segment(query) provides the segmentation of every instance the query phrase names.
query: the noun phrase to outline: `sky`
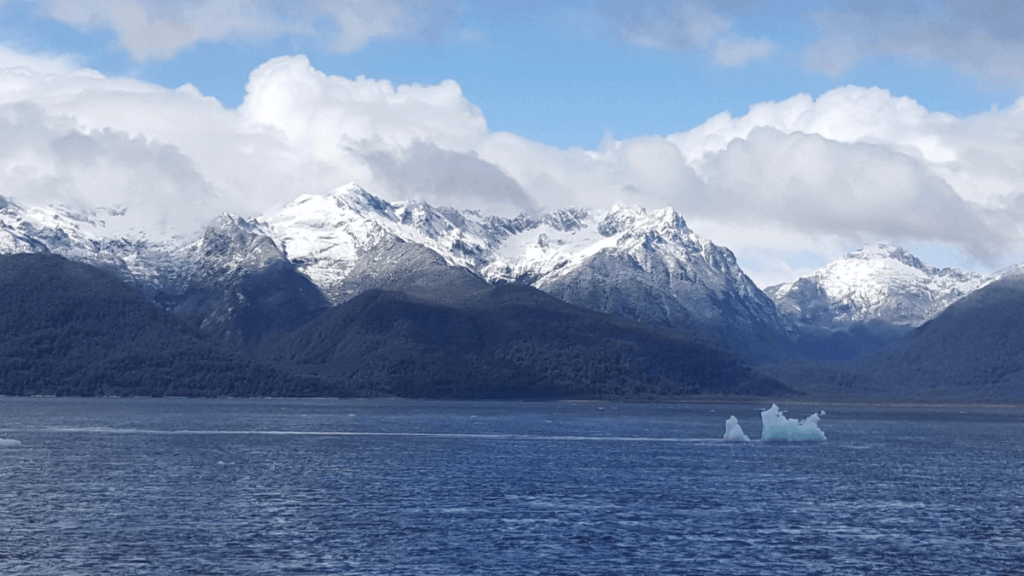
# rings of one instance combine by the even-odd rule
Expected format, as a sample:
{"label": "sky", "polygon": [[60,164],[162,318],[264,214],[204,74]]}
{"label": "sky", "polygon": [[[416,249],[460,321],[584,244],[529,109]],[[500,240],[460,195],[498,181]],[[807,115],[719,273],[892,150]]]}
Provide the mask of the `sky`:
{"label": "sky", "polygon": [[676,208],[695,232],[734,251],[741,266],[761,288],[795,279],[868,242],[888,242],[903,246],[930,264],[990,272],[1024,259],[1024,2],[990,0],[783,2],[769,0],[501,1],[441,0],[182,0],[0,0],[0,194],[24,204],[60,204],[84,211],[116,209],[109,233],[140,233],[155,237],[195,234],[221,211],[252,217],[305,193],[322,193],[352,181],[390,201],[414,199],[511,216],[573,206],[601,209],[619,203]]}

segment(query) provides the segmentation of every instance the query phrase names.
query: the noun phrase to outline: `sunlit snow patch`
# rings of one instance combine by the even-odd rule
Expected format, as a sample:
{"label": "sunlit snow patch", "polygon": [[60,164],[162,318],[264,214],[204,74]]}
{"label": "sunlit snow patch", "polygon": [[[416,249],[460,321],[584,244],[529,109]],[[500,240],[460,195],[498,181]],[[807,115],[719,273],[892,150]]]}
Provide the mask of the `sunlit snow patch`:
{"label": "sunlit snow patch", "polygon": [[773,403],[770,408],[761,412],[763,426],[761,440],[766,441],[822,441],[826,440],[825,434],[818,428],[819,414],[813,414],[802,421],[785,417],[782,411]]}
{"label": "sunlit snow patch", "polygon": [[0,448],[12,448],[19,447],[23,444],[18,440],[4,439],[0,439]]}
{"label": "sunlit snow patch", "polygon": [[735,416],[731,416],[725,423],[726,429],[723,438],[725,441],[736,442],[747,442],[751,440],[743,431],[739,424],[738,420]]}

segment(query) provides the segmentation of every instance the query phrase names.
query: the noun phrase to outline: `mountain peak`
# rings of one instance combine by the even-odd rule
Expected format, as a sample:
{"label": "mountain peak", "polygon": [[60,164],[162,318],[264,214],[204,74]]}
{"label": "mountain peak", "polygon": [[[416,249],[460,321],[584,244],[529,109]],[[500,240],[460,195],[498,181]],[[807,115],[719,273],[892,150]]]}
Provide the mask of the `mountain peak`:
{"label": "mountain peak", "polygon": [[668,229],[680,231],[689,231],[683,217],[670,207],[665,208],[649,213],[645,208],[638,206],[628,206],[617,202],[605,216],[598,225],[598,230],[601,235],[607,237],[613,236],[626,231],[641,232],[646,233],[650,231]]}
{"label": "mountain peak", "polygon": [[938,269],[923,262],[904,248],[880,242],[867,245],[792,283],[772,287],[766,290],[781,311],[803,323],[826,328],[838,328],[861,322],[880,320],[899,326],[918,326],[940,312],[952,302],[981,286],[984,281],[980,275],[953,268]]}
{"label": "mountain peak", "polygon": [[393,208],[390,203],[378,197],[371,194],[357,184],[353,182],[337,188],[328,193],[326,196],[334,199],[337,206],[359,211],[371,210],[382,214],[389,215],[393,215]]}
{"label": "mountain peak", "polygon": [[877,242],[866,245],[844,256],[843,259],[882,260],[895,260],[914,268],[922,270],[933,268],[924,263],[915,256],[901,247],[891,244],[883,242]]}

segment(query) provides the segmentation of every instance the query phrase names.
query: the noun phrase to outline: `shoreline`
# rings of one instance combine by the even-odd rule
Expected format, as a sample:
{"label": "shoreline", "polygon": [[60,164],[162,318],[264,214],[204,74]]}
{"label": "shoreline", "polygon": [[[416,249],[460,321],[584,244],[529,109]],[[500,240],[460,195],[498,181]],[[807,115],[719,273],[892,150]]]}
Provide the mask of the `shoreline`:
{"label": "shoreline", "polygon": [[18,401],[23,400],[138,400],[215,401],[231,400],[238,401],[265,401],[270,400],[293,401],[330,401],[341,402],[354,401],[403,402],[457,402],[534,403],[644,404],[699,404],[712,405],[717,404],[769,406],[773,403],[788,406],[804,406],[819,407],[838,406],[884,408],[926,408],[990,410],[1024,410],[1024,401],[937,399],[912,399],[908,398],[892,399],[873,397],[842,397],[738,396],[727,395],[654,398],[563,398],[559,399],[503,398],[416,398],[376,396],[362,397],[319,397],[261,396],[257,397],[211,396],[74,396],[34,395],[26,396],[0,395],[0,401],[11,399]]}

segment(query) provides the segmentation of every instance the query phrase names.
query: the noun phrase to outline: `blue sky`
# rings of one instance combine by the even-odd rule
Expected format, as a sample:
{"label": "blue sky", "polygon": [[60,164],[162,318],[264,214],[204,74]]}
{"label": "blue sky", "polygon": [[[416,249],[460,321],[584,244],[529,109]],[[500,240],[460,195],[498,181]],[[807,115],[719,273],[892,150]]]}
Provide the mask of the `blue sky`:
{"label": "blue sky", "polygon": [[931,110],[967,115],[1010,104],[1019,96],[1013,83],[975,76],[939,59],[870,55],[836,74],[814,69],[806,63],[806,53],[819,34],[812,17],[828,3],[802,2],[747,2],[730,12],[729,36],[767,38],[775,47],[770,55],[734,65],[721,65],[702,47],[645,46],[618,39],[593,2],[555,4],[527,2],[514,9],[502,2],[452,2],[438,29],[407,37],[374,39],[361,49],[340,53],[329,46],[334,31],[325,23],[323,33],[233,38],[200,42],[180,48],[170,57],[136,60],[114,31],[104,25],[76,26],[58,21],[30,1],[0,4],[1,37],[9,44],[34,52],[54,52],[78,55],[83,64],[109,75],[137,77],[172,89],[188,82],[232,108],[242,102],[249,72],[268,59],[285,54],[307,54],[315,67],[329,74],[387,79],[398,84],[435,84],[448,78],[458,81],[468,99],[483,109],[492,130],[509,131],[553,146],[594,148],[609,132],[618,138],[685,131],[724,110],[742,116],[753,103],[785,99],[799,92],[817,96],[833,88],[850,84],[882,87],[899,96],[909,96]]}
{"label": "blue sky", "polygon": [[[64,183],[58,188],[35,180],[1,182],[9,195],[70,202],[142,203],[153,216],[185,186],[207,190],[197,214],[223,209],[258,212],[262,206],[354,179],[390,199],[422,196],[432,202],[517,212],[591,202],[597,207],[616,201],[675,206],[698,232],[735,250],[746,269],[762,285],[792,278],[868,241],[904,244],[932,263],[989,271],[1024,258],[1016,210],[1024,209],[1024,178],[1015,168],[1020,143],[1011,127],[1024,77],[1024,11],[1016,3],[954,0],[893,3],[663,0],[550,2],[427,0],[310,0],[302,4],[268,0],[195,0],[170,4],[147,0],[0,0],[0,44],[9,52],[7,69],[26,68],[38,74],[30,88],[10,89],[4,106],[31,101],[44,110],[39,132],[61,137],[54,118],[72,118],[83,135],[105,130],[145,139],[149,152],[162,145],[195,175],[147,157],[144,175],[125,146],[106,139],[100,144],[116,172],[89,172],[89,182],[70,186],[85,174],[55,158],[46,164]],[[290,191],[244,190],[248,169],[237,157],[218,164],[198,155],[214,136],[186,124],[220,126],[224,146],[253,148],[253,162],[268,164],[259,154],[290,155],[303,171],[280,175]],[[88,91],[114,94],[125,112],[119,116],[82,97],[81,69],[98,70],[104,78],[88,80]],[[152,190],[105,197],[90,183],[106,178],[122,183],[156,178]],[[58,90],[43,74],[48,62],[60,62],[65,79]],[[413,103],[387,92],[401,85],[420,85]],[[252,126],[277,129],[282,138],[253,140]],[[423,184],[426,161],[445,186]],[[359,99],[366,90],[381,91],[372,104]],[[157,121],[171,114],[183,125],[169,127]],[[186,83],[198,92],[174,91]]]}

